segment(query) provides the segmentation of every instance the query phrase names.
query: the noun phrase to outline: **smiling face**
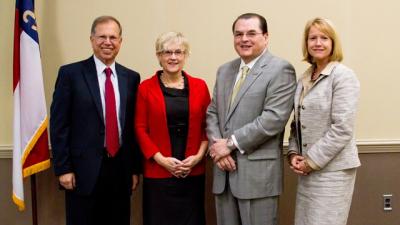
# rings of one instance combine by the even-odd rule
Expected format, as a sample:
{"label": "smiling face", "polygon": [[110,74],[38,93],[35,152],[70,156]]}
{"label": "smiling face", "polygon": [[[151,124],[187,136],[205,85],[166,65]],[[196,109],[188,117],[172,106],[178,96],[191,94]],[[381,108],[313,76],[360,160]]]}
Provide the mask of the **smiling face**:
{"label": "smiling face", "polygon": [[92,34],[90,38],[94,55],[105,64],[109,66],[113,63],[119,51],[122,41],[120,34],[120,30],[118,24],[111,20],[106,22],[97,24],[94,34]]}
{"label": "smiling face", "polygon": [[311,55],[313,62],[317,63],[318,64],[326,64],[330,61],[330,57],[332,52],[332,39],[326,34],[321,31],[316,27],[315,26],[311,26],[308,34],[307,43],[307,50],[310,55]]}
{"label": "smiling face", "polygon": [[156,53],[160,64],[163,69],[163,72],[167,74],[168,75],[175,75],[180,74],[183,69],[186,60],[187,54],[186,50],[183,44],[176,41],[165,42],[162,52]]}
{"label": "smiling face", "polygon": [[268,40],[268,33],[263,33],[260,27],[260,23],[259,18],[253,17],[246,19],[238,19],[234,27],[234,46],[237,53],[242,58],[245,63],[248,63],[262,54],[262,53],[267,46]]}

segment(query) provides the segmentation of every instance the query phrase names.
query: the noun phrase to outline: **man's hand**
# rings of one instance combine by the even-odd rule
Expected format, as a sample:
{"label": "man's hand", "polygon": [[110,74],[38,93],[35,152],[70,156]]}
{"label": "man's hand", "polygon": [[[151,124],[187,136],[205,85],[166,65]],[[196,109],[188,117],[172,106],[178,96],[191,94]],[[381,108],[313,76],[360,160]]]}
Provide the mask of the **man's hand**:
{"label": "man's hand", "polygon": [[229,155],[222,158],[218,161],[217,160],[216,164],[218,167],[220,169],[224,171],[233,172],[235,169],[236,171],[236,164],[233,158]]}
{"label": "man's hand", "polygon": [[139,185],[140,181],[139,179],[139,175],[134,175],[136,174],[132,175],[132,191],[135,191]]}
{"label": "man's hand", "polygon": [[227,146],[227,139],[223,139],[213,138],[213,143],[210,148],[209,150],[209,154],[215,163],[217,163],[220,159],[225,157],[226,156],[230,155],[231,151]]}
{"label": "man's hand", "polygon": [[60,175],[59,178],[59,183],[67,190],[73,190],[75,187],[76,186],[75,181],[75,177],[74,173],[65,173],[67,174]]}

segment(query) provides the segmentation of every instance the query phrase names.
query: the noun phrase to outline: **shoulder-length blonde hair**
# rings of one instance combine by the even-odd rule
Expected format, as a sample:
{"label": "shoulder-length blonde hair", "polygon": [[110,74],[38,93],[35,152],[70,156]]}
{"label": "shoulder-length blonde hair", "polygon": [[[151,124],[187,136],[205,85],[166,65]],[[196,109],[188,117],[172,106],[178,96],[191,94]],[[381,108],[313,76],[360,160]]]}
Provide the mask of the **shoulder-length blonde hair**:
{"label": "shoulder-length blonde hair", "polygon": [[316,18],[309,20],[306,25],[304,31],[302,48],[303,56],[303,60],[306,61],[311,64],[314,64],[313,59],[313,57],[309,54],[308,49],[307,43],[309,32],[312,26],[316,27],[319,30],[328,36],[332,41],[332,52],[331,52],[329,61],[339,61],[339,62],[343,60],[343,53],[340,41],[338,36],[331,21],[328,21],[330,20],[324,18],[316,17]]}

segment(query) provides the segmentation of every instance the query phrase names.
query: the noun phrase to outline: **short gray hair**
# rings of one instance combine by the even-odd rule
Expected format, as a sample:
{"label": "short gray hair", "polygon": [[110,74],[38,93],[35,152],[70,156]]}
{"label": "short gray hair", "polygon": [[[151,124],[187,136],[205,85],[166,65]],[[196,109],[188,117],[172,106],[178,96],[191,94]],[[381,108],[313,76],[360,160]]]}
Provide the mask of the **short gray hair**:
{"label": "short gray hair", "polygon": [[182,33],[178,32],[171,31],[162,34],[158,37],[155,43],[156,52],[157,54],[161,53],[165,50],[166,44],[174,42],[180,44],[184,46],[185,55],[189,55],[190,51],[190,47],[188,41],[184,35]]}
{"label": "short gray hair", "polygon": [[98,24],[106,23],[112,21],[116,23],[118,25],[119,29],[119,34],[121,37],[122,33],[122,27],[120,23],[115,17],[111,16],[104,15],[96,18],[93,22],[91,28],[91,36],[94,36],[95,34],[95,30]]}

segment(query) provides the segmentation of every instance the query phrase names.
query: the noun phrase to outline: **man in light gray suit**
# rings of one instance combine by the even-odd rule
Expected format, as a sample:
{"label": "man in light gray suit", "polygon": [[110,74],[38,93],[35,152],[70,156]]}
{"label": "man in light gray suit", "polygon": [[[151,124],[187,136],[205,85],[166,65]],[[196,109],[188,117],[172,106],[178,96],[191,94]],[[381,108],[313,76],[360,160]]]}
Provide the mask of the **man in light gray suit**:
{"label": "man in light gray suit", "polygon": [[207,133],[210,143],[209,154],[215,163],[214,170],[213,192],[215,196],[218,225],[270,225],[277,224],[277,211],[278,197],[282,190],[282,147],[284,128],[292,110],[294,93],[296,85],[296,78],[293,66],[286,61],[274,56],[267,50],[268,38],[267,24],[265,18],[257,14],[247,13],[238,17],[233,23],[234,47],[240,57],[221,66],[218,70],[212,101],[207,112]]}

